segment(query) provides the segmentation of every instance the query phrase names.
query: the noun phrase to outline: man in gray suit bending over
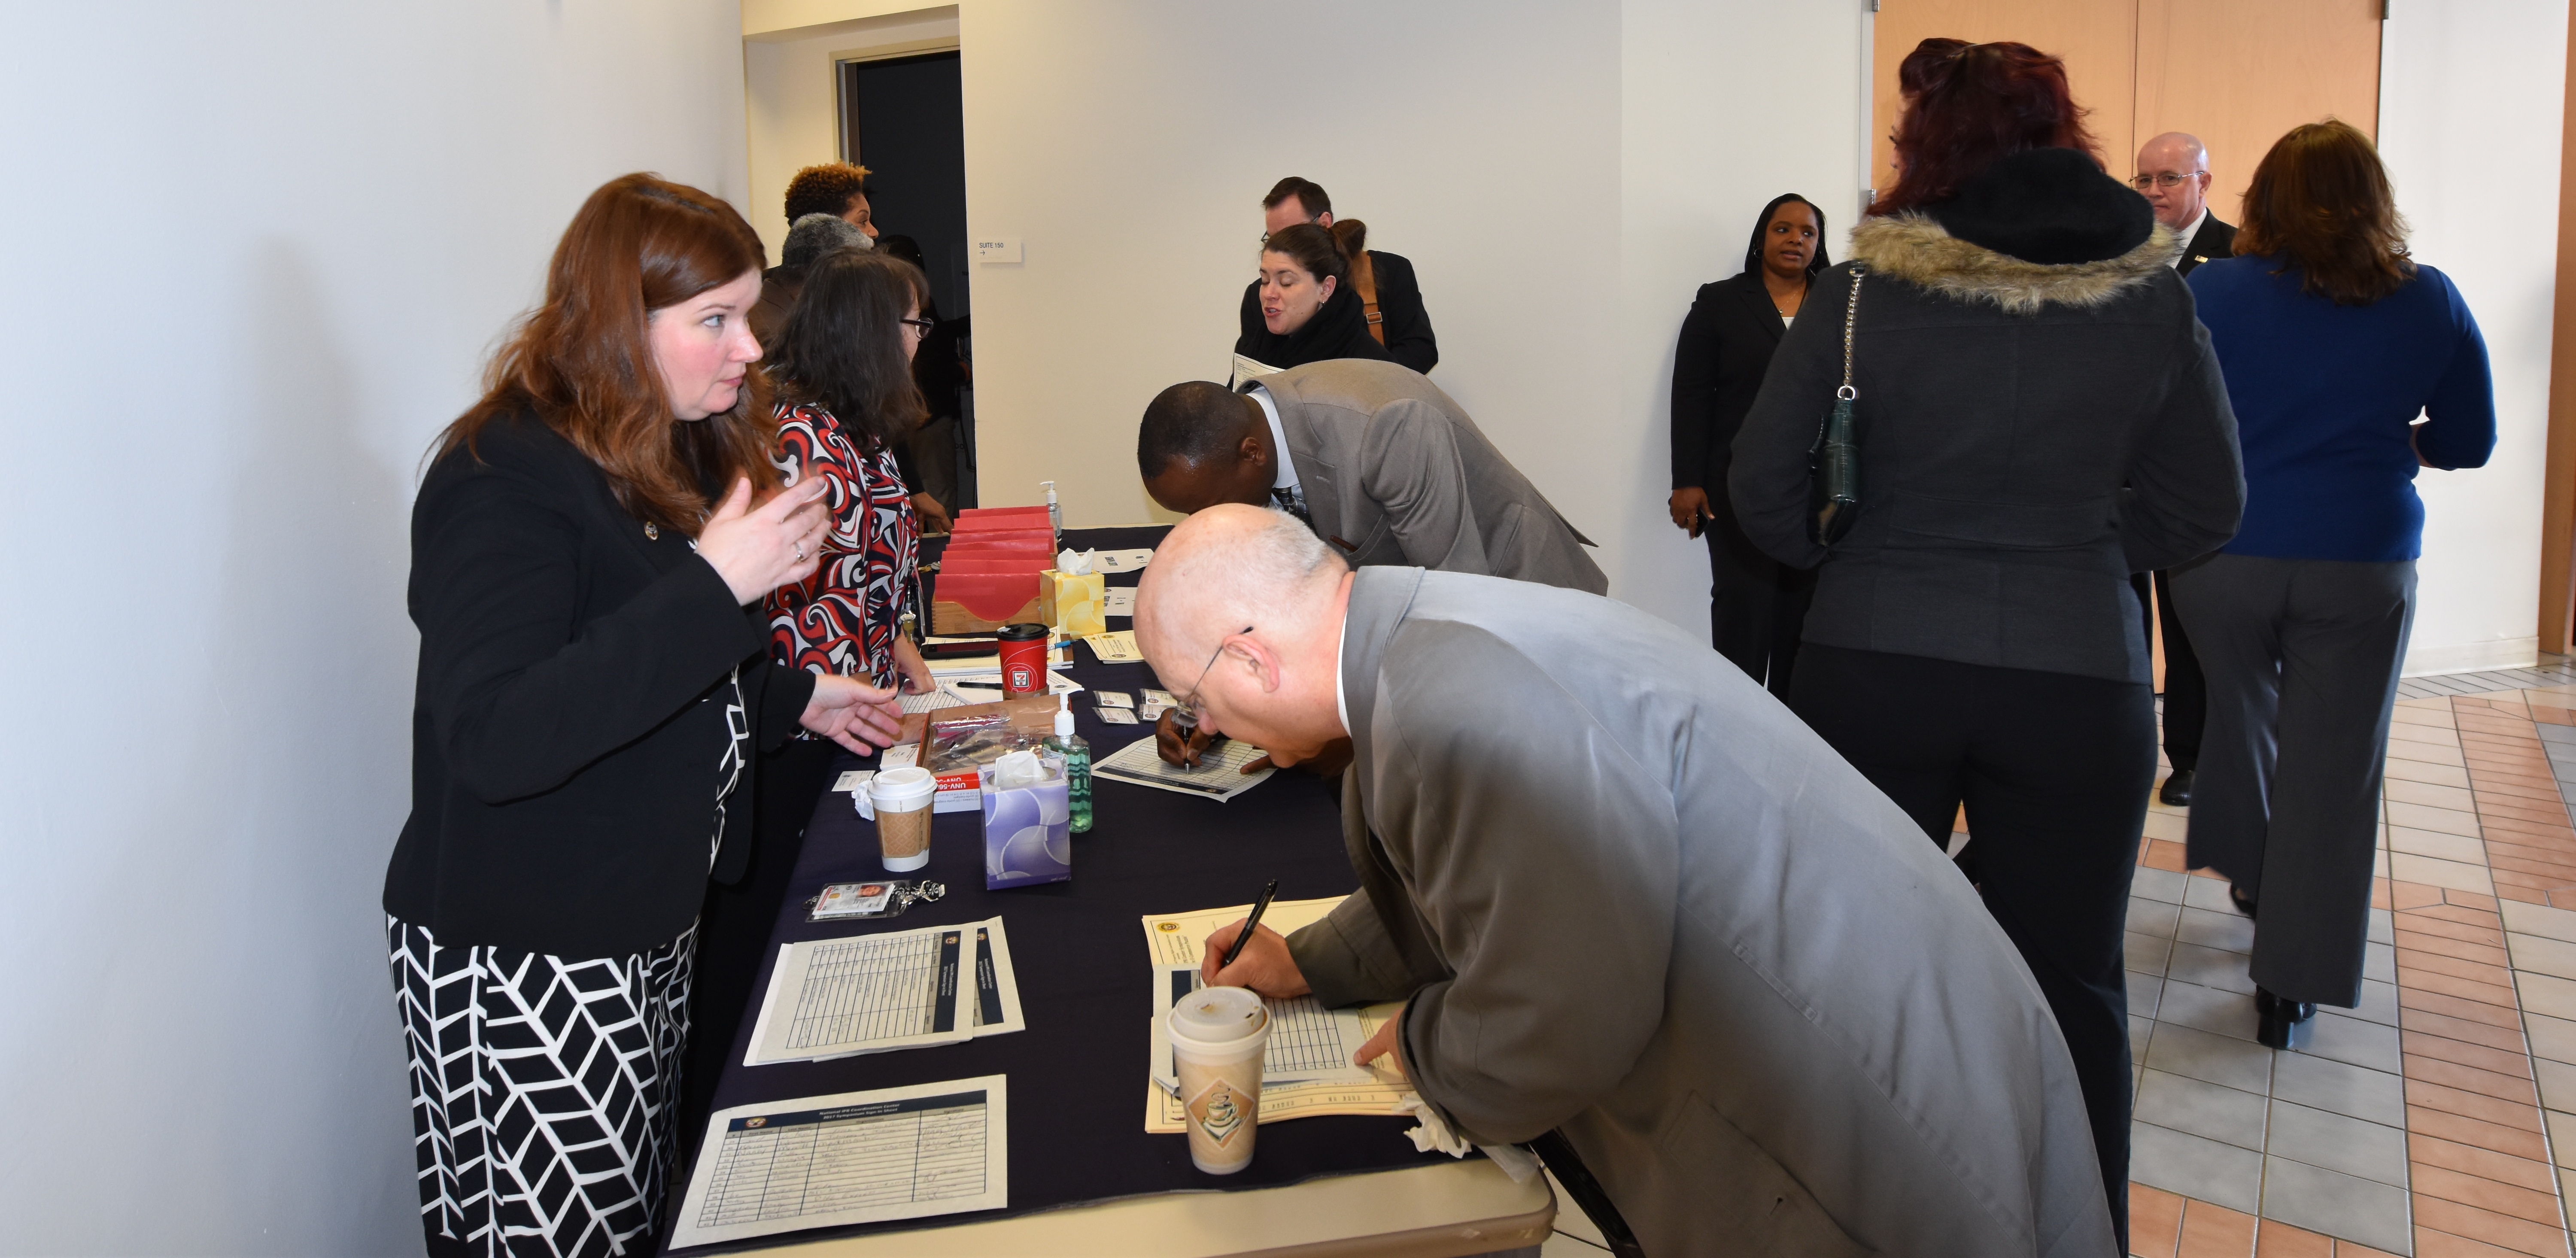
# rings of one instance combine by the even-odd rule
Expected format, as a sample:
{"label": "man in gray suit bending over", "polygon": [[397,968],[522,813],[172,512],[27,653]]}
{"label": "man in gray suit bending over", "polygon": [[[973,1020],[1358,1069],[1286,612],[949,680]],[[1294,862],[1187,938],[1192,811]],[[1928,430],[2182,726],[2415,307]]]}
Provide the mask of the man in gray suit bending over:
{"label": "man in gray suit bending over", "polygon": [[[1226,504],[1192,515],[1162,544],[1139,589],[1135,625],[1148,661],[1214,729],[1256,742],[1287,763],[1348,734],[1357,756],[1343,780],[1343,838],[1363,887],[1323,920],[1284,939],[1264,927],[1213,981],[1335,1005],[1402,998],[1405,1008],[1359,1056],[1387,1052],[1458,1134],[1483,1145],[1525,1141],[1559,1130],[1651,1255],[2113,1255],[2115,1244],[2084,1102],[2054,1017],[2011,942],[1920,828],[1786,709],[1698,639],[1626,605],[1579,593],[1396,565],[1349,570],[1286,514]],[[1242,925],[1207,940],[1211,970]]]}
{"label": "man in gray suit bending over", "polygon": [[1259,378],[1239,396],[1212,382],[1185,383],[1166,389],[1149,404],[1140,427],[1138,457],[1147,492],[1165,508],[1189,514],[1221,502],[1280,507],[1300,517],[1350,565],[1406,564],[1450,572],[1474,573],[1603,593],[1608,580],[1582,548],[1589,544],[1487,440],[1459,405],[1417,372],[1389,362],[1341,358],[1316,362]]}

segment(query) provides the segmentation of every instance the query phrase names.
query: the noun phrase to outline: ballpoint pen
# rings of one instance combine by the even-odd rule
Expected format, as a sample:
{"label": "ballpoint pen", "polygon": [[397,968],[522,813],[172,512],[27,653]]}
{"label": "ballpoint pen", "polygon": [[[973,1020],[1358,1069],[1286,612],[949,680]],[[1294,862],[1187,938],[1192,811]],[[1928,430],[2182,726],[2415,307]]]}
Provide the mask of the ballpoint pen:
{"label": "ballpoint pen", "polygon": [[1268,882],[1257,901],[1252,908],[1240,933],[1224,955],[1217,968],[1218,972],[1234,964],[1258,926],[1264,913],[1272,901],[1278,888],[1278,881],[1274,879]]}

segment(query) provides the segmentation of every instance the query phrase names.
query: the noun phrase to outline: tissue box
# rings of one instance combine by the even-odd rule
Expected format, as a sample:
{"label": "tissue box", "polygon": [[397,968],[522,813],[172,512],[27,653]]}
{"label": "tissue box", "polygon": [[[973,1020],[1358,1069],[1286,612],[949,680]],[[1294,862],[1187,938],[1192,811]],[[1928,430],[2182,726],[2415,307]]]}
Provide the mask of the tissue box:
{"label": "tissue box", "polygon": [[1042,620],[1065,637],[1078,637],[1105,632],[1105,581],[1100,573],[1071,575],[1055,570],[1040,572],[1039,585]]}
{"label": "tissue box", "polygon": [[1069,785],[1061,757],[1043,756],[1039,759],[1050,773],[1034,786],[996,787],[994,766],[988,763],[980,767],[980,788],[985,850],[987,890],[1061,882],[1070,879]]}

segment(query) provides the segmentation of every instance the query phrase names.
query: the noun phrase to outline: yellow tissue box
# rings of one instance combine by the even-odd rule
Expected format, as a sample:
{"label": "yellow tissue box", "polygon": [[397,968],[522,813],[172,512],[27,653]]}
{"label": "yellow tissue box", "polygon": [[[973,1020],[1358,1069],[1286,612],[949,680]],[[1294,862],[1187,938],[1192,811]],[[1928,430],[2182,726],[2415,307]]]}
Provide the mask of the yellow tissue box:
{"label": "yellow tissue box", "polygon": [[1105,632],[1105,583],[1101,573],[1071,575],[1048,569],[1040,574],[1039,593],[1041,615],[1048,625],[1066,637],[1079,637]]}

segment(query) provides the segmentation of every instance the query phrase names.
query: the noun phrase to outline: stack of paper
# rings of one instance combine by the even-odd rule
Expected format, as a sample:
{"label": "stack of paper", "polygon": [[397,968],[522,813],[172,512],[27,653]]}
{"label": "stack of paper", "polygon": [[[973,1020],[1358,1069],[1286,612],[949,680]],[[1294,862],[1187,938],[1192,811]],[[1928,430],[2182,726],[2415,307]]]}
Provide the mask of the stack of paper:
{"label": "stack of paper", "polygon": [[757,1020],[745,1066],[827,1059],[961,1041],[1025,1028],[1001,917],[980,922],[783,945]]}
{"label": "stack of paper", "polygon": [[1094,762],[1093,777],[1187,794],[1226,802],[1268,779],[1276,770],[1266,765],[1247,773],[1244,768],[1267,756],[1261,748],[1238,740],[1222,739],[1203,753],[1199,768],[1169,765],[1160,759],[1152,738],[1141,738]]}
{"label": "stack of paper", "polygon": [[676,1249],[798,1230],[1007,1208],[1007,1088],[1005,1075],[991,1076],[737,1107],[713,1114],[673,1227],[671,1242]]}
{"label": "stack of paper", "polygon": [[[1412,1091],[1398,1076],[1347,1065],[1348,1057],[1398,1011],[1400,1002],[1328,1011],[1308,999],[1268,1002],[1274,1022],[1273,1039],[1267,1051],[1258,1122],[1266,1123],[1299,1117],[1334,1114],[1386,1115]],[[1209,934],[1247,916],[1250,905],[1142,918],[1156,985],[1154,1009],[1165,1008],[1193,982]],[[1186,1117],[1169,1064],[1168,1045],[1157,1016],[1146,1093],[1145,1129],[1151,1134],[1185,1132]],[[1265,925],[1284,933],[1322,919],[1343,897],[1274,902],[1262,918]]]}

